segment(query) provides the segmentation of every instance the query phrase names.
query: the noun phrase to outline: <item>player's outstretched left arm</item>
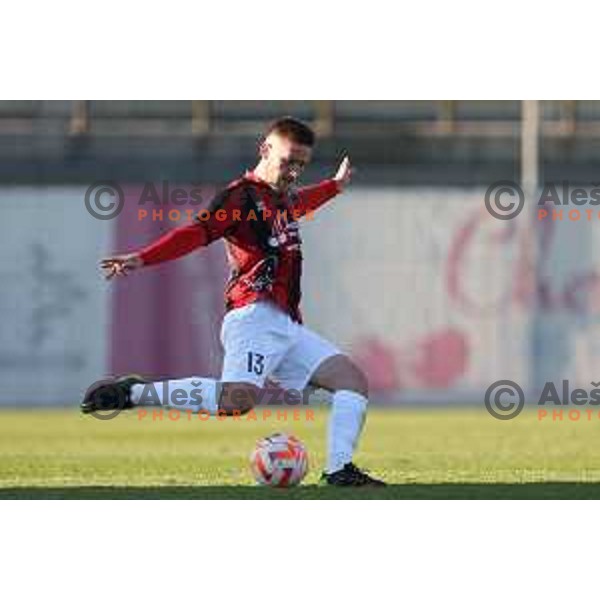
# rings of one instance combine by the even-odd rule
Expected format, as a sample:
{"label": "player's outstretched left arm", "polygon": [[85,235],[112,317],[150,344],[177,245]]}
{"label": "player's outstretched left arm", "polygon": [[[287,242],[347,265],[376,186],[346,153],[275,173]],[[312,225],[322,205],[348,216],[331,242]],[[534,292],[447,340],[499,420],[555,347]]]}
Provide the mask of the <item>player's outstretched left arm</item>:
{"label": "player's outstretched left arm", "polygon": [[333,179],[337,184],[341,192],[350,182],[353,173],[353,169],[348,156],[346,155],[341,162],[335,175]]}
{"label": "player's outstretched left arm", "polygon": [[315,185],[306,186],[298,189],[297,194],[299,202],[299,208],[301,215],[312,213],[332,198],[343,191],[350,181],[353,171],[349,157],[345,156],[341,162],[334,177],[333,177]]}

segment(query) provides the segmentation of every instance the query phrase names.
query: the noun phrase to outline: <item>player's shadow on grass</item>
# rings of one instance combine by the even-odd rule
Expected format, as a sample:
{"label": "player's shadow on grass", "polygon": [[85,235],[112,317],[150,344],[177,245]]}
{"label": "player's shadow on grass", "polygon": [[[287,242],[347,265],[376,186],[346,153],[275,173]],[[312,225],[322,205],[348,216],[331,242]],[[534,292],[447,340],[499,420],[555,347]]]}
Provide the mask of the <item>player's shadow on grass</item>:
{"label": "player's shadow on grass", "polygon": [[183,486],[125,487],[113,486],[49,487],[22,487],[0,488],[0,500],[5,499],[261,499],[276,500],[343,499],[600,499],[600,483],[564,482],[543,482],[545,483],[503,484],[405,484],[390,485],[385,488],[336,489],[307,485],[292,489],[273,489],[254,486]]}

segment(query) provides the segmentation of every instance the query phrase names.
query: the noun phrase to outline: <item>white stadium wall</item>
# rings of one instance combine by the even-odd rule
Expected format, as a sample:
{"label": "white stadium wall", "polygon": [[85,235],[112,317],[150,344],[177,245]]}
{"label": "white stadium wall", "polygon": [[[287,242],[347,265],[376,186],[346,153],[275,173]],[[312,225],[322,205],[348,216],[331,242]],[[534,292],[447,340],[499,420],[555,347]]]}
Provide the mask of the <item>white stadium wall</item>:
{"label": "white stadium wall", "polygon": [[[598,326],[600,267],[597,255],[600,222],[534,222],[524,213],[512,221],[496,221],[484,211],[484,190],[365,188],[355,187],[316,214],[302,229],[305,250],[303,310],[306,324],[339,344],[367,371],[376,400],[387,403],[447,401],[481,401],[485,389],[496,380],[511,379],[527,388],[568,378],[585,386],[600,379]],[[123,221],[98,221],[89,215],[83,203],[85,187],[1,187],[2,287],[0,294],[0,405],[75,404],[86,386],[113,370],[139,370],[162,377],[182,365],[177,377],[197,363],[200,370],[219,370],[218,330],[205,320],[215,321],[223,309],[214,303],[223,283],[221,248],[183,259],[181,268],[160,267],[120,286],[121,296],[98,276],[97,260],[111,250],[118,226],[123,241]],[[187,306],[207,297],[211,308]],[[185,284],[187,303],[181,305],[181,288]],[[143,238],[132,235],[129,250]],[[194,335],[200,325],[209,335]],[[151,231],[144,231],[143,240],[151,239]],[[206,262],[220,263],[211,271]]]}
{"label": "white stadium wall", "polygon": [[107,250],[111,228],[108,223],[92,219],[86,210],[83,202],[85,187],[18,187],[0,187],[1,207],[0,232],[2,243],[0,310],[0,404],[15,405],[75,404],[81,394],[106,368],[109,309],[107,285],[97,275],[97,259]]}
{"label": "white stadium wall", "polygon": [[569,221],[566,209],[562,221],[536,221],[536,206],[510,221],[497,221],[486,212],[483,201],[485,190],[391,189],[353,189],[304,227],[306,262],[304,307],[308,321],[326,335],[338,341],[368,372],[372,388],[384,402],[482,400],[485,390],[496,380],[511,379],[529,391],[539,390],[544,382],[568,379],[588,389],[591,381],[600,381],[600,257],[600,220],[595,209],[592,221]]}

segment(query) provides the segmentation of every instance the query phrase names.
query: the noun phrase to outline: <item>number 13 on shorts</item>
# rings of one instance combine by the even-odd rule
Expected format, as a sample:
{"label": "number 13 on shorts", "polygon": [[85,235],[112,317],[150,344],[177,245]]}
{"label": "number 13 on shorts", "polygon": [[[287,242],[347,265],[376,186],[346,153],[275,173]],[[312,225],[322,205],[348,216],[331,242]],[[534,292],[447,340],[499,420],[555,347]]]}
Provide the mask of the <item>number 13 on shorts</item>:
{"label": "number 13 on shorts", "polygon": [[262,375],[264,371],[264,362],[265,356],[262,354],[249,351],[247,359],[247,368],[249,373],[253,373],[257,375]]}

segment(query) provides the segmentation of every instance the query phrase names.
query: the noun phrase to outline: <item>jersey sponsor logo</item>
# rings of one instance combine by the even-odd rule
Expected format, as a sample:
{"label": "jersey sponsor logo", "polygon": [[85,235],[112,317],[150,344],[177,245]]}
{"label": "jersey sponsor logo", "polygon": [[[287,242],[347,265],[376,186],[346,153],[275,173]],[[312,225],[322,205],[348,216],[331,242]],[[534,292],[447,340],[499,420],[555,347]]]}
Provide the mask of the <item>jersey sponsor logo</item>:
{"label": "jersey sponsor logo", "polygon": [[269,256],[258,263],[247,276],[242,279],[242,282],[250,289],[255,292],[259,292],[272,289],[272,285],[275,278],[277,260],[275,256]]}

